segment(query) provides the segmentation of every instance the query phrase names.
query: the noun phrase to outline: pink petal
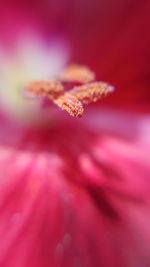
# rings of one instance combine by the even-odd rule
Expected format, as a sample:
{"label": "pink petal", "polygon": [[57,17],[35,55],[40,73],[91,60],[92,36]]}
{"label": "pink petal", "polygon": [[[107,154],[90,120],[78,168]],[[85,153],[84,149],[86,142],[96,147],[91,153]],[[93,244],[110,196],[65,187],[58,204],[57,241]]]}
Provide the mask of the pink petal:
{"label": "pink petal", "polygon": [[[127,266],[146,266],[150,260],[148,244],[150,240],[149,223],[149,206],[150,184],[149,180],[150,170],[150,158],[146,152],[149,146],[147,140],[141,139],[136,130],[141,128],[143,117],[137,117],[136,124],[131,123],[136,120],[130,115],[127,120],[133,127],[135,137],[125,134],[121,134],[122,128],[121,123],[110,127],[110,117],[105,114],[105,123],[99,118],[99,123],[92,127],[83,126],[79,121],[74,124],[67,122],[50,130],[23,131],[9,125],[9,132],[16,129],[18,133],[12,136],[12,141],[6,133],[6,125],[1,131],[0,170],[1,168],[0,191],[1,198],[0,205],[0,266],[13,267],[23,266],[28,267],[65,266],[102,266],[106,267]],[[121,118],[124,122],[127,117],[123,114],[118,116],[114,114],[111,118],[114,122]],[[116,128],[120,125],[120,131]]]}

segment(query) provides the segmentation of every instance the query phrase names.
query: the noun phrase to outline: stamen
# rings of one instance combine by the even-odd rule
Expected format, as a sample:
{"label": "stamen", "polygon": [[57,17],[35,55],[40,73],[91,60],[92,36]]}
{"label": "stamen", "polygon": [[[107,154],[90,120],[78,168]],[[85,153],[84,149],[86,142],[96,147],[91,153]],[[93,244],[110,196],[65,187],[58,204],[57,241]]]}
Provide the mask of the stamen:
{"label": "stamen", "polygon": [[54,103],[57,105],[63,110],[67,111],[71,116],[76,117],[81,117],[83,113],[84,110],[81,102],[74,96],[69,93],[65,93],[65,94],[59,97],[58,99],[54,100]]}
{"label": "stamen", "polygon": [[30,83],[27,87],[27,91],[31,92],[38,96],[46,96],[51,99],[53,100],[61,95],[64,89],[62,83],[56,80],[53,80],[48,82],[46,81],[35,81]]}
{"label": "stamen", "polygon": [[88,104],[92,102],[96,102],[98,100],[102,97],[106,95],[114,90],[114,87],[109,85],[108,83],[102,82],[92,82],[94,83],[90,83],[75,87],[71,90],[70,89],[69,93],[74,96],[80,101],[84,104]]}
{"label": "stamen", "polygon": [[76,82],[85,83],[93,81],[95,78],[95,73],[91,71],[88,67],[84,66],[76,65],[78,64],[73,64],[68,67],[61,73],[60,78],[63,82]]}

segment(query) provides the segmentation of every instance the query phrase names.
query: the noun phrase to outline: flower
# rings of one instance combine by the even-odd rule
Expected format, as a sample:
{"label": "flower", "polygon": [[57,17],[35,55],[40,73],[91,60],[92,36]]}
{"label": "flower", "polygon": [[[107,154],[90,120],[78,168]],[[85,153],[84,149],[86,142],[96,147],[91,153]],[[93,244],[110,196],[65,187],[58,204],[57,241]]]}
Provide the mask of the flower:
{"label": "flower", "polygon": [[[150,235],[149,230],[150,160],[148,152],[150,147],[149,132],[150,118],[148,113],[141,113],[141,105],[136,105],[138,112],[131,112],[129,100],[125,98],[126,110],[121,110],[118,103],[116,108],[108,107],[109,101],[122,103],[124,99],[111,96],[100,104],[92,104],[87,107],[82,118],[73,118],[61,110],[46,98],[26,95],[26,85],[29,81],[49,79],[53,76],[59,76],[65,65],[74,59],[80,63],[94,65],[97,76],[110,77],[105,73],[108,67],[107,61],[101,65],[106,67],[98,69],[99,64],[98,59],[100,55],[95,48],[87,57],[81,48],[70,46],[70,40],[75,37],[57,39],[53,36],[45,43],[40,36],[33,32],[23,31],[23,37],[17,30],[15,41],[11,49],[6,46],[6,53],[1,49],[1,86],[0,97],[1,101],[0,124],[0,214],[0,266],[5,267],[46,267],[50,266],[113,267],[148,266],[150,261],[149,250]],[[53,20],[46,25],[46,12],[47,2],[43,0],[41,15],[47,35]],[[123,83],[125,89],[129,84],[129,75],[128,71],[118,78],[118,85]],[[81,12],[85,17],[97,1],[91,2],[87,1],[87,13]],[[74,19],[69,19],[74,24],[79,4],[76,0],[74,10]],[[134,69],[130,63],[131,70],[138,70],[142,78],[141,65]],[[30,9],[27,4],[24,12],[31,9],[32,14],[32,1]],[[110,53],[110,66],[114,62]],[[103,9],[111,10],[103,3]],[[144,90],[147,94],[146,78]],[[95,51],[97,57],[91,59]],[[94,38],[93,27],[90,33]],[[89,38],[87,33],[82,40]],[[135,94],[134,85],[132,100]],[[82,16],[78,15],[79,19],[79,24]],[[84,2],[79,1],[84,7]],[[33,4],[33,9],[38,7]],[[120,14],[117,9],[115,14]],[[107,80],[111,83],[111,78]],[[133,105],[135,107],[135,99]]]}

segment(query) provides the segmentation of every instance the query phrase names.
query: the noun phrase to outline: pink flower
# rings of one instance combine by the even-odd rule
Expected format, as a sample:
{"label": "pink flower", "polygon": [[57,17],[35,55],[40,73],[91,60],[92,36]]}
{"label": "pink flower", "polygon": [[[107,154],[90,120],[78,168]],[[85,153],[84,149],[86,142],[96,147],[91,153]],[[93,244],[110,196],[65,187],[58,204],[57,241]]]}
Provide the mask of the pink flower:
{"label": "pink flower", "polygon": [[[150,192],[150,117],[148,112],[142,112],[148,110],[145,99],[141,99],[142,94],[148,98],[149,94],[148,90],[149,80],[146,76],[148,69],[143,56],[138,57],[148,42],[148,36],[144,44],[140,40],[134,52],[134,39],[131,38],[133,33],[137,35],[135,28],[140,32],[139,27],[135,27],[138,15],[146,21],[147,1],[143,6],[132,1],[133,7],[128,1],[121,4],[112,1],[103,3],[86,1],[86,10],[84,1],[76,1],[67,18],[65,9],[61,14],[59,3],[51,7],[51,12],[47,10],[47,2],[43,0],[39,14],[37,4],[30,2],[23,5],[16,4],[16,13],[20,18],[23,13],[29,24],[34,20],[34,26],[40,25],[40,31],[46,31],[44,36],[28,28],[25,19],[17,28],[15,34],[10,26],[7,37],[1,24],[2,31],[0,74],[1,83],[0,98],[1,107],[0,116],[0,238],[0,267],[75,267],[100,267],[144,267],[149,266],[150,258],[149,244],[150,240],[149,222]],[[97,104],[91,104],[86,108],[82,118],[73,118],[48,101],[43,106],[43,98],[24,96],[25,85],[31,80],[48,79],[59,74],[66,64],[71,61],[87,64],[95,70],[98,78],[110,82],[119,87],[114,94]],[[90,12],[96,11],[100,4],[103,8],[104,14],[100,21],[105,19],[105,27],[100,27],[97,21],[101,10],[92,17],[93,27],[90,20]],[[49,32],[56,25],[60,27],[63,21],[63,34],[55,35]],[[107,15],[114,24],[116,35],[107,23]],[[6,13],[12,18],[16,19],[10,8]],[[130,21],[124,10],[124,6],[130,14]],[[112,8],[114,3],[118,4],[113,14]],[[100,43],[103,35],[106,46]],[[50,24],[47,20],[49,14],[53,14],[50,19]],[[140,102],[136,104],[138,93],[140,97]],[[78,45],[79,33],[82,41]],[[120,29],[115,26],[121,21]],[[109,37],[113,44],[113,49],[110,45]],[[70,4],[64,1],[65,8]],[[7,16],[0,19],[4,22]],[[2,10],[6,7],[4,2]],[[123,13],[125,20],[121,19]],[[132,101],[127,97],[131,95]],[[11,47],[9,40],[12,40]],[[120,108],[121,104],[125,109]],[[125,27],[125,33],[122,32]]]}

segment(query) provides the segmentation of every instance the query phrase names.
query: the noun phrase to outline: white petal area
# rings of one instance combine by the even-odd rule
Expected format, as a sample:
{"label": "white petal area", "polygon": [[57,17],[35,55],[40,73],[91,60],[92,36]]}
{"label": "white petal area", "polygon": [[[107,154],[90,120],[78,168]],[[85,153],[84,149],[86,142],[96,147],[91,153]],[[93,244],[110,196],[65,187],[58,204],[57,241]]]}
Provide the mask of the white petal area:
{"label": "white petal area", "polygon": [[68,52],[67,47],[63,40],[59,40],[59,39],[52,41],[50,45],[49,45],[34,37],[30,37],[32,39],[26,38],[21,39],[18,43],[17,51],[18,61],[18,68],[21,63],[21,67],[23,64],[24,71],[27,77],[33,80],[34,79],[47,79],[58,75],[67,62],[68,58]]}
{"label": "white petal area", "polygon": [[[39,80],[44,79],[48,80],[54,77],[56,77],[63,68],[67,63],[69,58],[69,53],[67,45],[64,40],[56,39],[52,41],[48,44],[43,42],[37,36],[33,35],[25,36],[19,39],[13,53],[4,53],[1,48],[0,57],[0,78],[1,82],[0,91],[0,103],[4,110],[6,112],[13,117],[18,120],[37,123],[47,119],[46,113],[48,112],[44,110],[41,111],[40,104],[36,99],[30,99],[23,96],[23,91],[27,83],[34,80]],[[49,115],[51,118],[51,114],[47,114],[49,118]]]}

